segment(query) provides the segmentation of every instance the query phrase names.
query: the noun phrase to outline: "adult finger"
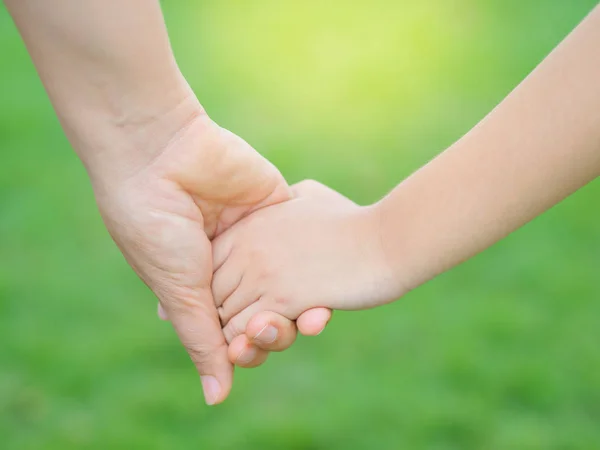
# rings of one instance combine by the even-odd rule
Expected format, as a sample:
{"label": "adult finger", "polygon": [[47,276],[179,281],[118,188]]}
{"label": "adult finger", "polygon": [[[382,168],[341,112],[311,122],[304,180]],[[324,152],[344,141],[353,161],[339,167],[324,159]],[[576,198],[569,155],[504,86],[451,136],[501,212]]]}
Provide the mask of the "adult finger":
{"label": "adult finger", "polygon": [[157,314],[160,320],[168,321],[169,320],[168,316],[166,312],[162,306],[160,302],[158,302],[157,310]]}
{"label": "adult finger", "polygon": [[231,389],[233,377],[233,367],[228,358],[228,347],[221,329],[219,318],[213,303],[212,294],[209,287],[205,288],[195,289],[183,293],[177,289],[177,295],[166,294],[161,296],[161,302],[175,330],[199,372],[203,388],[206,404],[213,405],[222,402],[228,395]]}

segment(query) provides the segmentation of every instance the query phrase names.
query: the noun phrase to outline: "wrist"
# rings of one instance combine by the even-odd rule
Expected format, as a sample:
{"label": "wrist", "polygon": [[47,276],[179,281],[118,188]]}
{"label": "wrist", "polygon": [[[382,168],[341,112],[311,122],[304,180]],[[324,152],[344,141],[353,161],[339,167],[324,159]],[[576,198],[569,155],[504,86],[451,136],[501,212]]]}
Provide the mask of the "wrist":
{"label": "wrist", "polygon": [[62,125],[75,151],[83,162],[94,185],[112,183],[125,179],[138,172],[155,160],[186,127],[197,118],[206,114],[188,85],[184,81],[157,89],[154,93],[147,92],[144,96],[140,91],[132,92],[118,101],[110,102],[97,102],[97,93],[87,96],[86,103],[79,106],[80,114],[71,113],[59,113]]}
{"label": "wrist", "polygon": [[[443,225],[444,217],[437,213],[445,206],[438,203],[425,191],[421,189],[421,179],[417,182],[414,176],[401,184],[383,199],[371,206],[373,213],[377,218],[377,234],[381,243],[381,252],[390,272],[395,274],[393,288],[403,295],[425,283],[450,267],[449,263],[455,244],[448,239]],[[433,185],[428,176],[424,181],[426,186]],[[428,205],[435,205],[432,210]]]}
{"label": "wrist", "polygon": [[369,243],[364,254],[369,256],[370,261],[367,266],[370,273],[368,278],[377,286],[377,295],[376,304],[385,304],[400,298],[410,290],[406,277],[406,271],[399,266],[391,250],[391,243],[388,236],[384,234],[383,222],[385,219],[383,215],[384,211],[379,202],[372,205],[361,208],[361,225],[357,238]]}
{"label": "wrist", "polygon": [[[153,141],[144,142],[144,137],[156,122],[163,122],[181,114],[186,115],[181,105],[193,96],[174,59],[159,2],[134,1],[130,2],[63,2],[59,5],[39,0],[26,1],[14,0],[5,2],[21,34],[68,138],[90,172],[94,172],[103,159],[114,161],[116,166],[128,165],[138,158],[142,160],[153,151]],[[124,153],[121,148],[137,140],[135,151]],[[192,109],[197,111],[199,105],[193,105]]]}

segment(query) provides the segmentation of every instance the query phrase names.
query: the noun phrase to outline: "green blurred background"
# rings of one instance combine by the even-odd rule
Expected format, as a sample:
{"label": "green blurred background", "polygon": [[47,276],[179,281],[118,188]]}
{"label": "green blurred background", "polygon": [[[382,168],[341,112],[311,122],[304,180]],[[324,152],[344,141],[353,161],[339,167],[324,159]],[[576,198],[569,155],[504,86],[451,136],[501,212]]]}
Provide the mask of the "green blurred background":
{"label": "green blurred background", "polygon": [[[594,183],[487,252],[389,306],[368,312],[339,313],[319,338],[301,338],[288,353],[274,354],[263,368],[237,372],[234,391],[225,405],[204,407],[199,380],[170,327],[156,319],[154,298],[128,267],[102,225],[85,172],[68,145],[7,11],[0,10],[0,449],[280,449],[600,449],[600,286],[598,282],[600,249],[600,183]],[[410,173],[461,136],[502,99],[597,3],[591,0],[477,1],[245,1],[163,2],[176,57],[204,106],[219,123],[241,135],[278,165],[290,182],[312,177],[361,202],[374,202]]]}

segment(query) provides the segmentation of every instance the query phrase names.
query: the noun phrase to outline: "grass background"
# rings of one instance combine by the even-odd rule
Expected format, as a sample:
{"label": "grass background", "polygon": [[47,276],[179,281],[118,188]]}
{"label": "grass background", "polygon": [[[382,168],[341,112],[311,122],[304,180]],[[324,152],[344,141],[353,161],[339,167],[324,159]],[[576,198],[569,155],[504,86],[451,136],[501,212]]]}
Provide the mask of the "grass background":
{"label": "grass background", "polygon": [[[204,407],[198,378],[169,326],[156,320],[154,299],[125,263],[101,223],[84,170],[71,151],[7,12],[0,8],[0,447],[6,449],[272,449],[600,449],[600,285],[598,281],[600,249],[600,183],[593,183],[490,250],[387,307],[360,313],[338,313],[321,337],[300,339],[291,351],[273,355],[263,368],[238,372],[232,397],[219,408]],[[496,1],[316,1],[239,1],[162,3],[179,63],[207,110],[219,123],[241,135],[278,165],[291,183],[306,178],[316,178],[360,202],[372,202],[467,131],[492,108],[580,21],[596,2],[591,0]]]}

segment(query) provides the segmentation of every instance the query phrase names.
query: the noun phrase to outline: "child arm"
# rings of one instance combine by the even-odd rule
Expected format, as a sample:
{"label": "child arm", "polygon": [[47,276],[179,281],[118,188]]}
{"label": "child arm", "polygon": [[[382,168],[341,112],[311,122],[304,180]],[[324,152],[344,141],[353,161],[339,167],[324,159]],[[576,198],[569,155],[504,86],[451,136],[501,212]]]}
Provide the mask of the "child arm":
{"label": "child arm", "polygon": [[387,259],[395,272],[412,268],[407,288],[415,287],[480,252],[541,213],[598,176],[600,172],[600,7],[597,7],[507,98],[470,132],[450,148],[406,180],[375,207],[380,217],[380,231]]}

